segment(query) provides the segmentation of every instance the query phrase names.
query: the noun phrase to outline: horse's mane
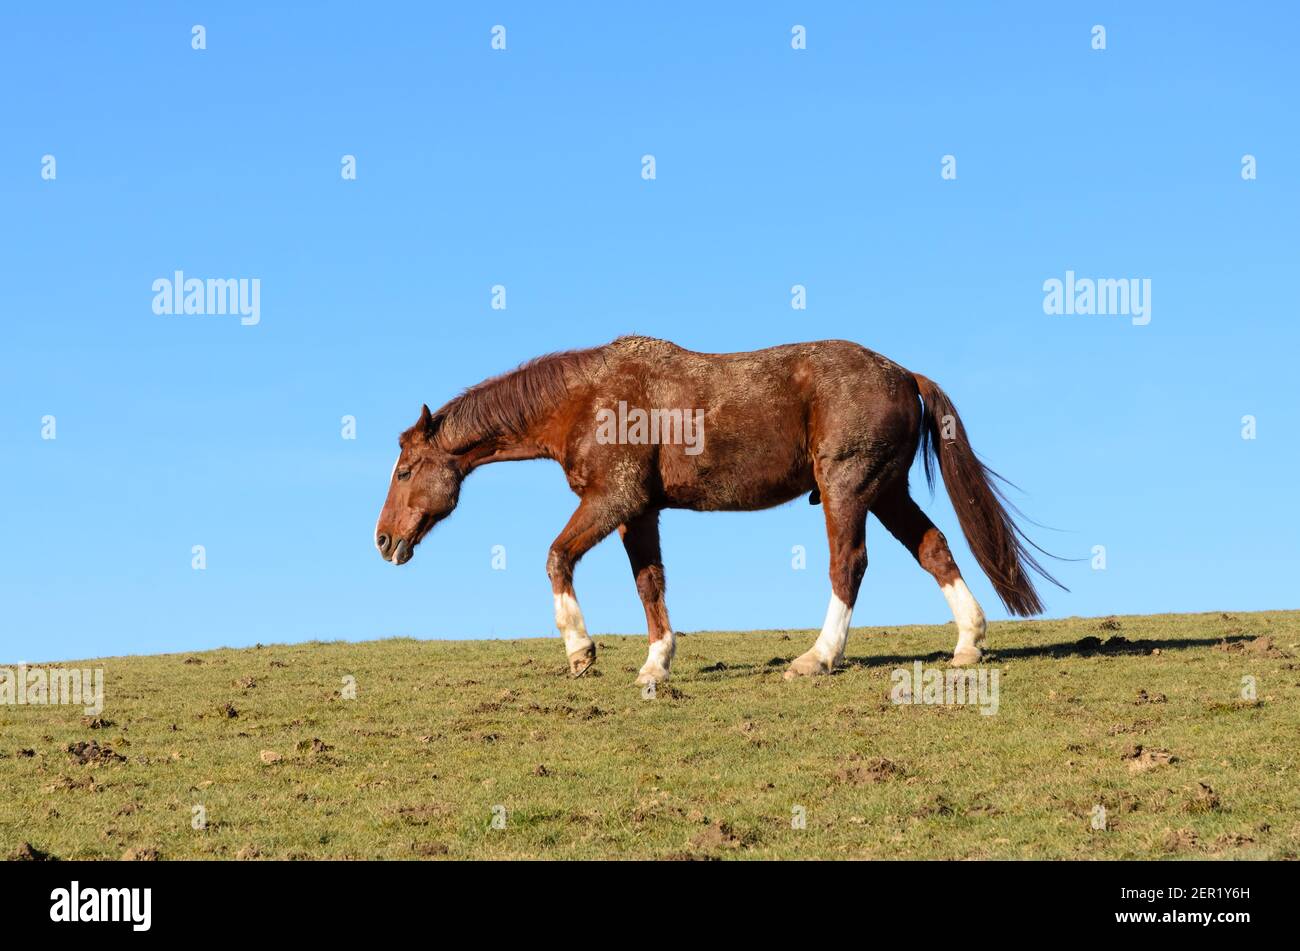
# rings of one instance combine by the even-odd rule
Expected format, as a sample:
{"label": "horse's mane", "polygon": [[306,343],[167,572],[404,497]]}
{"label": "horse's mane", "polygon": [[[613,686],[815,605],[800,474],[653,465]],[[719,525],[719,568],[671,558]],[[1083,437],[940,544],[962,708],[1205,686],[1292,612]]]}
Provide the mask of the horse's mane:
{"label": "horse's mane", "polygon": [[529,360],[514,369],[469,387],[434,414],[435,419],[442,417],[436,440],[446,448],[453,449],[468,439],[486,438],[495,434],[521,436],[541,414],[557,405],[568,394],[571,381],[582,374],[599,356],[600,348],[556,352]]}

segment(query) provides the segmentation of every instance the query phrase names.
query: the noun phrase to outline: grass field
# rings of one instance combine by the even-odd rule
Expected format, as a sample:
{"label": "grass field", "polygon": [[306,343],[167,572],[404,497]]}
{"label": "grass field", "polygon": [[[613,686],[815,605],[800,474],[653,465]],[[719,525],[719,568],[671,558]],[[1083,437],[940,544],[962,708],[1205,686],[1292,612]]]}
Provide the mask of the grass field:
{"label": "grass field", "polygon": [[[82,662],[106,670],[105,710],[95,719],[67,706],[0,706],[0,856],[58,858],[868,858],[1296,858],[1300,851],[1300,611],[993,623],[985,670],[999,672],[997,714],[984,716],[975,705],[895,704],[891,672],[919,660],[939,668],[954,640],[953,626],[853,629],[846,668],[834,676],[782,682],[784,664],[811,645],[815,632],[700,633],[680,636],[673,681],[648,700],[631,683],[645,655],[644,638],[604,636],[595,672],[571,681],[559,637],[516,641],[319,643]],[[1242,698],[1246,677],[1255,678],[1255,700]]]}

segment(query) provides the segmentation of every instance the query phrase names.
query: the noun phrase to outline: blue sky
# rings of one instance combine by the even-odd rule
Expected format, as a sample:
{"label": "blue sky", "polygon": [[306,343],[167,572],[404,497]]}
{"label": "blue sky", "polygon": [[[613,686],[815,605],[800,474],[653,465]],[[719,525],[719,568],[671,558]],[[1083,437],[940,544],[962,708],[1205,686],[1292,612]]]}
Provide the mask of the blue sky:
{"label": "blue sky", "polygon": [[[371,539],[401,429],[469,384],[537,354],[637,332],[716,352],[838,336],[858,341],[939,382],[955,400],[980,454],[1024,489],[1017,503],[1054,531],[1034,530],[1049,550],[1085,560],[1056,566],[1072,592],[1047,591],[1048,615],[1297,608],[1296,376],[1297,64],[1291,44],[1300,14],[1261,7],[1234,16],[1192,4],[876,4],[814,2],[591,8],[581,4],[150,4],[6,10],[0,44],[0,189],[4,313],[0,331],[0,660],[46,660],[322,638],[541,636],[554,633],[545,552],[577,502],[553,462],[488,466],[465,483],[460,507],[401,569],[380,561]],[[668,512],[662,520],[670,611],[678,631],[820,626],[829,590],[822,512],[802,502],[751,515]],[[873,519],[856,625],[950,620],[934,583]],[[260,279],[262,320],[153,314],[151,282],[180,269],[189,276]],[[575,586],[593,632],[641,632],[645,623],[621,546],[611,538],[580,564]],[[1066,274],[1152,281],[1151,321],[1043,313],[1043,282]],[[994,619],[1005,615],[966,549],[946,499],[913,492],[948,535],[974,592]],[[807,50],[790,49],[792,25],[807,27]],[[807,570],[791,569],[791,546],[807,546]],[[807,286],[807,310],[790,308],[793,284]],[[507,287],[507,310],[490,308],[492,285]],[[493,25],[506,26],[507,50],[490,49]],[[342,416],[356,416],[357,439],[340,438]],[[206,50],[191,49],[192,25],[206,26]],[[642,155],[655,155],[657,179],[641,179]],[[1092,50],[1092,25],[1106,26],[1106,50]],[[1244,154],[1256,156],[1258,179],[1242,180]],[[956,156],[956,180],[940,177],[943,155]],[[492,546],[505,546],[507,570],[492,570]],[[1093,545],[1106,546],[1106,570],[1090,566]],[[1244,415],[1257,417],[1257,439],[1242,439]],[[357,180],[339,175],[347,154],[356,156]],[[202,544],[208,567],[192,569],[192,546]],[[55,156],[56,178],[42,179],[43,156]]]}

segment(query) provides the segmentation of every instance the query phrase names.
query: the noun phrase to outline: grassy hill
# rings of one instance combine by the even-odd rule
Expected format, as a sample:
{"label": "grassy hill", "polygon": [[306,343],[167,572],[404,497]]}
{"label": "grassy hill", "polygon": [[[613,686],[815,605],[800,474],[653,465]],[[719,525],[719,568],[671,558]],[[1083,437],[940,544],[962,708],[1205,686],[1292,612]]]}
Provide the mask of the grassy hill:
{"label": "grassy hill", "polygon": [[[1130,858],[1137,857],[1294,858],[1300,853],[1300,611],[996,623],[985,670],[999,672],[997,713],[985,716],[977,706],[891,702],[891,672],[919,661],[939,669],[955,637],[952,626],[853,630],[846,669],[831,677],[782,682],[784,663],[810,646],[815,632],[698,633],[680,637],[673,681],[648,700],[631,683],[646,651],[643,638],[602,636],[597,671],[571,681],[559,637],[516,641],[319,643],[83,662],[106,670],[106,706],[97,720],[72,707],[0,706],[0,856],[84,858],[651,858]],[[1254,677],[1256,699],[1242,698],[1245,677]]]}

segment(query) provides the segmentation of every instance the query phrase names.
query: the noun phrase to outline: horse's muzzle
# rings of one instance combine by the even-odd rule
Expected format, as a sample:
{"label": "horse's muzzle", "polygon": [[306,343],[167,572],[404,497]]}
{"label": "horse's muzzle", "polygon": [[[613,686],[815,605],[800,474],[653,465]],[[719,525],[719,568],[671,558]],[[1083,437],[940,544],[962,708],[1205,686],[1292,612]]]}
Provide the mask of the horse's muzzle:
{"label": "horse's muzzle", "polygon": [[380,550],[380,556],[383,560],[388,561],[396,565],[405,565],[416,552],[407,539],[399,538],[394,542],[393,535],[381,534],[374,536],[374,546]]}
{"label": "horse's muzzle", "polygon": [[381,533],[376,536],[376,546],[385,561],[391,561],[395,564],[400,565],[410,560],[413,555],[413,546],[406,538],[394,540],[389,534]]}

